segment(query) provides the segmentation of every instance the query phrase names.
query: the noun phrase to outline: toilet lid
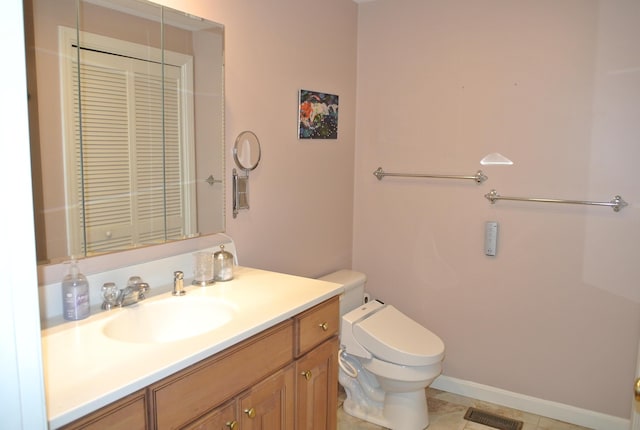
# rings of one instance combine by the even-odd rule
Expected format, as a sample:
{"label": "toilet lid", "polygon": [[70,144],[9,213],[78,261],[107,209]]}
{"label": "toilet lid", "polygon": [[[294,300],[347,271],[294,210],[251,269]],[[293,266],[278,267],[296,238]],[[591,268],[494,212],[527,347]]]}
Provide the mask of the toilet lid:
{"label": "toilet lid", "polygon": [[376,357],[386,361],[402,365],[413,366],[419,366],[433,364],[441,361],[444,354],[444,345],[441,339],[436,335],[399,311],[391,305],[387,305],[382,309],[356,324],[353,328],[353,334],[358,342]]}

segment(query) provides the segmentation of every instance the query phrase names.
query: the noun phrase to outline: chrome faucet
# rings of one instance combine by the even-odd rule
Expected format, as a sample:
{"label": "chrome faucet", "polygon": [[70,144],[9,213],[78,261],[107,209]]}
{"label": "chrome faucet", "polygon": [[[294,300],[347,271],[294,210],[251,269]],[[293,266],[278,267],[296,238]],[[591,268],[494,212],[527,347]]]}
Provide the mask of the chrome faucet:
{"label": "chrome faucet", "polygon": [[122,307],[131,305],[145,299],[145,295],[150,289],[149,284],[142,282],[141,278],[137,276],[134,276],[129,279],[127,287],[118,290],[115,284],[111,282],[105,283],[102,289],[104,302],[103,300],[102,309],[107,310],[111,309],[114,307]]}
{"label": "chrome faucet", "polygon": [[128,286],[120,291],[116,300],[116,306],[121,307],[128,306],[136,303],[140,301],[145,299],[145,293],[149,291],[150,288],[148,284],[143,282]]}
{"label": "chrome faucet", "polygon": [[183,281],[184,275],[182,271],[175,271],[174,274],[174,279],[173,290],[172,295],[177,296],[177,295],[181,296],[186,294],[186,291],[184,289],[184,285]]}

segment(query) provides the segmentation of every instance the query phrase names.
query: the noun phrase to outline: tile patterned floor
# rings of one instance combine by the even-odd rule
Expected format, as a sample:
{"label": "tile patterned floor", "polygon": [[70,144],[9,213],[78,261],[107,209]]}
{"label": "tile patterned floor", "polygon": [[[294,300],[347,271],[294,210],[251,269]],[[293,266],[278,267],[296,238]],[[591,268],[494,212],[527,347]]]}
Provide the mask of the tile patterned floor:
{"label": "tile patterned floor", "polygon": [[[522,430],[588,430],[587,428],[516,410],[434,389],[428,387],[427,394],[430,423],[428,430],[495,430],[494,428],[468,421],[463,419],[468,407],[474,407],[509,418],[524,422]],[[338,406],[338,430],[379,430],[384,428],[379,426],[357,419],[344,412],[342,405],[346,394],[340,387]]]}

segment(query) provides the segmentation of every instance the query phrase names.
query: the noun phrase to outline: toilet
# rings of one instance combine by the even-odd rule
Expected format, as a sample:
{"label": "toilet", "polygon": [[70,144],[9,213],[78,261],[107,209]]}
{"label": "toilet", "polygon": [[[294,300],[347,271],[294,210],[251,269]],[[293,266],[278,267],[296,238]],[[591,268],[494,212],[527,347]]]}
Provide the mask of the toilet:
{"label": "toilet", "polygon": [[425,389],[441,373],[444,354],[444,344],[438,336],[400,312],[394,306],[375,300],[365,303],[364,287],[367,277],[362,273],[350,270],[340,270],[319,279],[343,285],[345,291],[341,297],[340,304],[341,321],[340,336],[341,349],[339,355],[339,382],[344,387],[347,397],[343,404],[344,411],[357,418],[394,430],[420,430],[426,428],[429,422]]}

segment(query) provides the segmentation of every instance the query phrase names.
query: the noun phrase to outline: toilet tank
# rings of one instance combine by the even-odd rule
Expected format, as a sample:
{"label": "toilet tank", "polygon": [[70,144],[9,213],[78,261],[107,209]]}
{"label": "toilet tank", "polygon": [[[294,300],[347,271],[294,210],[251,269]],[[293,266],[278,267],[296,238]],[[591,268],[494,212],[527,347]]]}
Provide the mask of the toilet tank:
{"label": "toilet tank", "polygon": [[363,273],[351,270],[343,269],[321,277],[320,280],[337,283],[343,285],[344,289],[344,293],[340,298],[340,314],[341,318],[345,314],[356,308],[362,304],[364,299],[364,289],[366,281],[366,275]]}

